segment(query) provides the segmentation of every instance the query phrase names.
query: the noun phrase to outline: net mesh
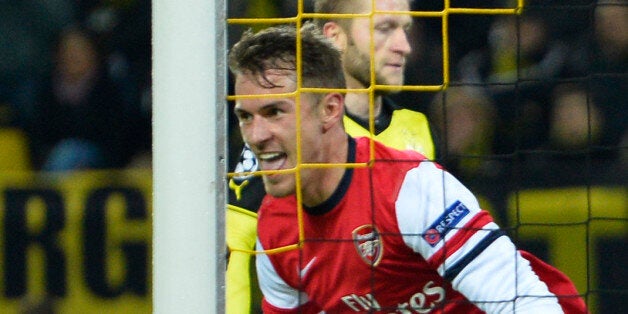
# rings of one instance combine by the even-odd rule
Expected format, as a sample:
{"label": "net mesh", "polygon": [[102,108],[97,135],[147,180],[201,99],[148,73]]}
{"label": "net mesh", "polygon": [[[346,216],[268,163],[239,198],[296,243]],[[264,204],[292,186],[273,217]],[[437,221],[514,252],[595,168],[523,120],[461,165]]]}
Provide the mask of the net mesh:
{"label": "net mesh", "polygon": [[[413,44],[420,44],[409,63],[405,86],[372,85],[362,90],[344,90],[369,94],[372,102],[375,92],[382,90],[401,90],[395,97],[406,107],[426,112],[439,136],[437,160],[463,181],[477,196],[483,208],[491,212],[498,223],[518,245],[556,266],[572,279],[592,313],[605,313],[628,307],[626,280],[628,221],[628,190],[626,186],[626,40],[604,32],[604,27],[625,27],[628,18],[626,1],[527,1],[505,1],[500,5],[473,7],[473,1],[446,1],[436,4],[414,4],[411,12],[387,12],[374,10],[371,14],[352,14],[334,15],[316,14],[302,1],[296,1],[295,7],[263,13],[257,16],[249,10],[238,15],[232,11],[228,22],[234,35],[243,27],[260,28],[274,24],[291,23],[299,27],[308,19],[328,17],[371,17],[376,14],[411,14],[420,28]],[[302,205],[298,202],[299,242],[261,252],[235,247],[229,249],[254,254],[270,254],[299,249],[303,246]],[[372,164],[300,164],[288,171],[295,173],[299,190],[301,169],[316,167],[367,167]],[[335,90],[301,88],[299,68],[296,98],[305,92],[322,92]],[[266,1],[254,1],[249,7],[261,7]],[[373,110],[371,110],[370,133],[374,133]],[[228,99],[233,101],[239,98],[231,94]],[[297,41],[297,56],[302,48]],[[297,139],[301,130],[297,125]]]}

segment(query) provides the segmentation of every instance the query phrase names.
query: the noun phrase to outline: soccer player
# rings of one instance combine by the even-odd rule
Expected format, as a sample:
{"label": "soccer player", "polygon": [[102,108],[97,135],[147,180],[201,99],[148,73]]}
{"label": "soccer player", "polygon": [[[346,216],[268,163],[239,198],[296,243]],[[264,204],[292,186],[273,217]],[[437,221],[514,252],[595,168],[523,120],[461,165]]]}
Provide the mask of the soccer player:
{"label": "soccer player", "polygon": [[[366,89],[375,84],[399,86],[404,84],[404,72],[407,58],[412,50],[408,37],[413,21],[409,14],[372,14],[372,24],[370,17],[358,17],[318,18],[314,20],[321,30],[342,52],[343,69],[348,89]],[[410,149],[420,152],[430,159],[435,159],[435,150],[428,121],[423,113],[406,109],[394,103],[387,95],[399,91],[387,89],[375,89],[372,107],[374,119],[375,139],[397,149]],[[369,136],[369,124],[370,102],[368,93],[351,91],[346,94],[344,124],[348,133],[353,136]],[[315,0],[315,13],[344,14],[369,14],[373,13],[373,2],[360,0]],[[410,11],[410,0],[376,0],[375,9],[379,11],[397,11],[406,12]],[[371,82],[371,51],[373,55],[374,82]],[[374,32],[371,39],[371,28]]]}
{"label": "soccer player", "polygon": [[[372,104],[374,113],[374,138],[394,148],[416,150],[430,159],[435,159],[435,149],[428,121],[423,113],[409,110],[396,105],[386,94],[396,91],[386,90],[375,90]],[[342,53],[342,67],[346,80],[346,87],[353,89],[364,89],[371,86],[370,44],[370,18],[339,18],[337,19],[318,19],[316,22]],[[374,58],[375,84],[384,85],[402,85],[404,81],[404,71],[407,57],[411,51],[407,33],[413,22],[409,14],[378,14],[373,17],[374,39]],[[255,242],[255,221],[256,213],[265,194],[261,178],[249,175],[233,177],[229,183],[230,190],[227,217],[227,243],[230,248],[236,248],[253,250]],[[249,277],[250,254],[239,251],[231,251],[227,271],[227,306],[229,313],[249,313],[251,296],[255,300],[256,287]],[[350,92],[346,94],[344,123],[348,134],[355,136],[370,136],[369,123],[370,97],[368,93],[358,92]],[[373,2],[361,0],[344,1],[316,1],[314,10],[318,13],[371,13]],[[258,161],[246,145],[244,146],[234,173],[258,171]],[[410,5],[408,0],[376,0],[376,9],[384,11],[409,11]]]}
{"label": "soccer player", "polygon": [[[512,312],[523,313],[585,313],[586,309],[573,285],[562,273],[524,252],[520,252],[480,206],[472,193],[456,179],[422,154],[409,150],[398,150],[375,142],[375,160],[370,160],[370,138],[352,137],[345,132],[343,122],[345,96],[341,93],[301,93],[298,98],[293,95],[300,79],[303,87],[339,89],[345,85],[339,51],[309,23],[301,29],[301,78],[297,77],[296,30],[289,26],[268,28],[257,33],[246,33],[229,54],[229,66],[235,77],[235,95],[261,95],[238,98],[234,109],[244,141],[256,156],[261,170],[284,171],[262,175],[266,195],[258,212],[258,250],[276,249],[297,244],[298,248],[258,256],[256,261],[259,280],[264,297],[262,307],[266,313],[350,313],[358,312],[423,313],[442,311],[450,313]],[[300,167],[300,163],[315,164],[364,163],[367,167]],[[299,204],[303,209],[303,215],[298,214]]]}

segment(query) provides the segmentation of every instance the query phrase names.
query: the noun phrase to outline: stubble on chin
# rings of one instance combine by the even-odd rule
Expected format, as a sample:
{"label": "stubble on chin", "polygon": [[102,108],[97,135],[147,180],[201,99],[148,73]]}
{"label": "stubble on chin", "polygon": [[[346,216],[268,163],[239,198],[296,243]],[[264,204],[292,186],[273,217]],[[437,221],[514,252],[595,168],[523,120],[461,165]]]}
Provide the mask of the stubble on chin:
{"label": "stubble on chin", "polygon": [[[264,186],[266,193],[274,197],[280,198],[291,195],[295,193],[295,188],[294,183],[285,182],[290,178],[279,178],[287,175],[284,174],[279,177],[271,178],[265,175],[262,177]],[[289,185],[291,186],[284,186]]]}

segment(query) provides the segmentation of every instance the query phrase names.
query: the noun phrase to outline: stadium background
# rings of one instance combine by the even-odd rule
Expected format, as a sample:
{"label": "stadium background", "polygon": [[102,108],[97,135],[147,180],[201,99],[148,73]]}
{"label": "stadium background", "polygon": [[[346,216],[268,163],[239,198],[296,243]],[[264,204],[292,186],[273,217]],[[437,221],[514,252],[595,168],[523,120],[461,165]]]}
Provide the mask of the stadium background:
{"label": "stadium background", "polygon": [[[626,279],[628,220],[626,125],[626,41],[621,42],[619,62],[605,62],[608,55],[588,49],[607,44],[595,34],[596,5],[627,7],[626,1],[561,0],[557,1],[525,1],[499,1],[460,1],[415,1],[416,18],[413,33],[415,47],[407,72],[407,89],[394,97],[402,104],[427,113],[437,128],[440,161],[467,184],[520,245],[547,260],[571,276],[593,313],[606,313],[628,308]],[[78,171],[56,174],[44,173],[32,156],[29,134],[15,120],[12,99],[0,88],[2,116],[0,163],[0,312],[16,313],[48,296],[60,313],[151,313],[151,251],[151,171],[145,162],[150,140],[142,137],[144,150],[115,170]],[[310,2],[255,0],[251,1],[229,1],[229,42],[234,42],[245,27],[258,28],[276,22],[293,22],[301,5],[304,13],[312,12]],[[552,143],[551,113],[558,91],[568,90],[573,83],[586,94],[586,136],[582,142]],[[102,7],[118,11],[118,26],[129,20],[143,21],[142,27],[112,27],[119,37],[130,36],[130,30],[150,28],[150,1],[95,1],[85,18],[106,12]],[[150,68],[136,60],[150,60],[150,49],[121,45],[105,57],[113,59],[121,50],[133,69],[138,106],[150,113]],[[452,144],[455,127],[463,124],[459,114],[466,114],[477,133],[457,150]],[[236,128],[232,128],[230,162],[234,162],[240,145]],[[605,124],[600,133],[591,114],[598,105]],[[145,32],[129,42],[150,42],[150,32]],[[491,95],[489,99],[474,97],[479,89]],[[443,41],[442,27],[449,29]]]}

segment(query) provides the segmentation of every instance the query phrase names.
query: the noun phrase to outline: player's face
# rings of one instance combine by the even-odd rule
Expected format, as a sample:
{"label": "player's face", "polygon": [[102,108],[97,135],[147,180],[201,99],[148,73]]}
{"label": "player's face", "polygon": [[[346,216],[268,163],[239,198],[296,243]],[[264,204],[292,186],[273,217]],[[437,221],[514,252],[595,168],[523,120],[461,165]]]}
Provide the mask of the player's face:
{"label": "player's face", "polygon": [[[243,138],[258,158],[260,170],[283,170],[296,168],[297,162],[297,139],[296,135],[297,105],[295,97],[279,96],[275,97],[244,98],[236,100],[235,111]],[[316,140],[320,135],[320,129],[315,111],[314,96],[303,95],[300,102],[301,114],[301,126],[302,162],[317,160],[316,151],[320,151],[317,146],[321,142]],[[235,85],[235,95],[263,95],[289,93],[296,91],[296,83],[293,75],[286,75],[287,72],[269,71],[267,76],[277,87],[270,88],[260,86],[256,77],[249,75],[237,75]],[[286,196],[295,193],[296,189],[295,177],[293,172],[273,173],[263,175],[264,186],[268,194],[278,197]],[[305,173],[301,178],[307,181]]]}
{"label": "player's face", "polygon": [[[404,72],[407,55],[412,51],[408,39],[408,32],[412,23],[411,15],[391,14],[374,14],[373,19],[374,33],[373,31],[375,80],[376,84],[385,85],[402,85],[404,80]],[[347,40],[347,45],[343,57],[345,71],[350,82],[352,78],[363,87],[370,86],[370,58],[371,46],[370,22],[368,18],[355,18],[351,24]],[[383,11],[409,11],[409,2],[405,0],[378,0],[375,9]],[[362,9],[359,13],[371,13],[371,1],[362,1]]]}

